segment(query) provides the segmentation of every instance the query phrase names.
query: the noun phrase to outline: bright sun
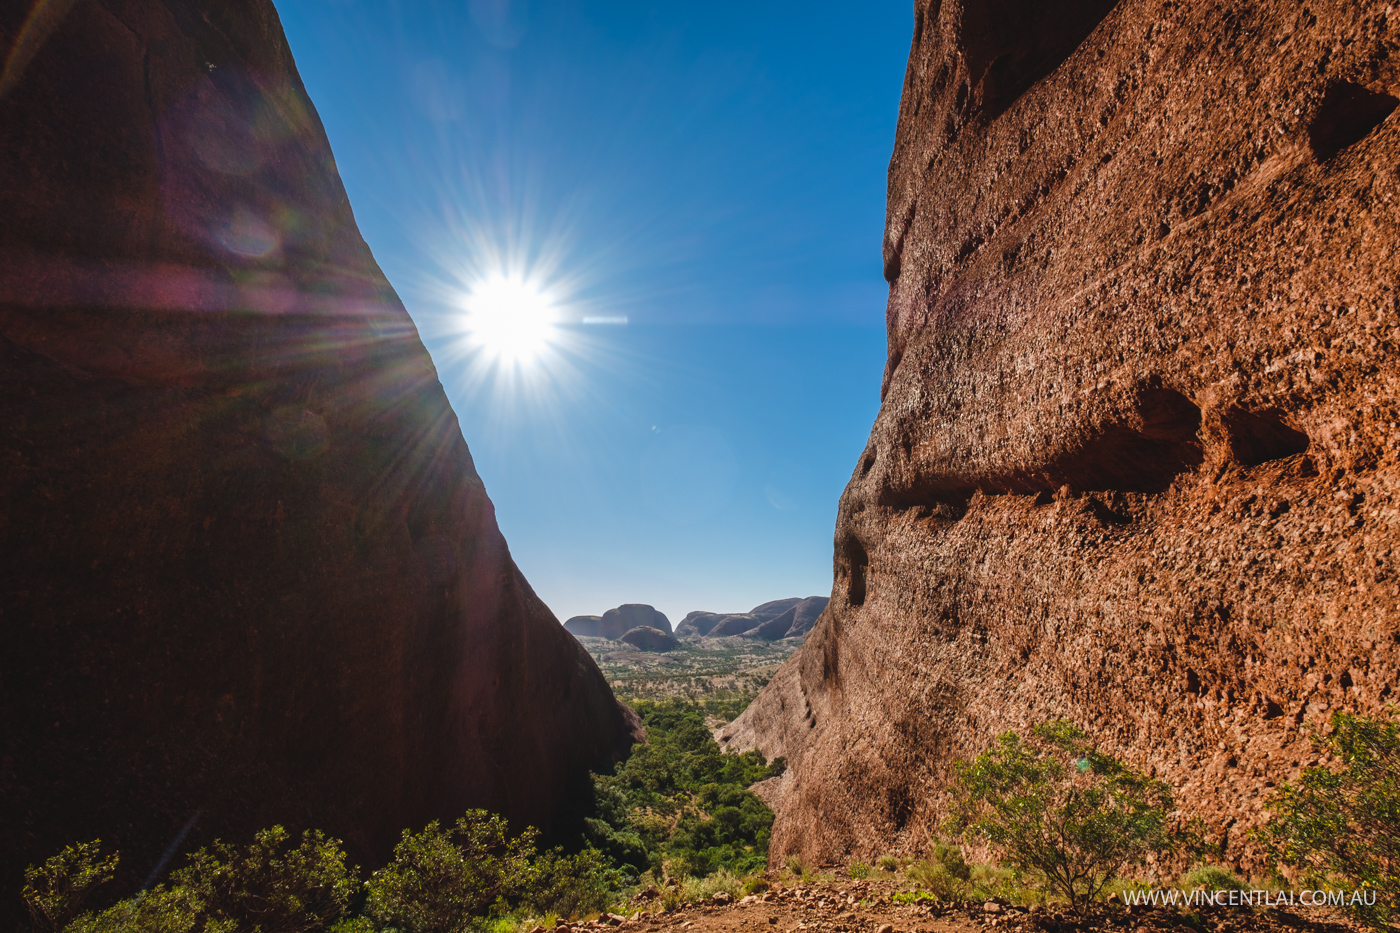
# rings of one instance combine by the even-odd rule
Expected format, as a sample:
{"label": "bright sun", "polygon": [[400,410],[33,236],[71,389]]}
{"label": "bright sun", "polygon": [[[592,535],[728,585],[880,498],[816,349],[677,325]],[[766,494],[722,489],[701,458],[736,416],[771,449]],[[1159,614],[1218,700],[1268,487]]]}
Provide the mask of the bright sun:
{"label": "bright sun", "polygon": [[465,324],[469,339],[485,352],[500,361],[522,365],[534,361],[549,345],[556,332],[557,312],[549,295],[537,286],[520,278],[497,274],[478,282],[467,298]]}

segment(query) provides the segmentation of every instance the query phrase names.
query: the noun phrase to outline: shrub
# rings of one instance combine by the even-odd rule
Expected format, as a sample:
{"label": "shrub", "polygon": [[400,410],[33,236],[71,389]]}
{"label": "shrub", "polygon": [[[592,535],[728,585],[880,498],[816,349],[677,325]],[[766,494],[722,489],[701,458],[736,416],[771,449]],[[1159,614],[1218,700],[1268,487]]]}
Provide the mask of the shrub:
{"label": "shrub", "polygon": [[191,855],[186,865],[172,874],[170,885],[160,885],[99,913],[79,916],[63,929],[68,933],[185,933],[233,930],[255,933],[306,933],[327,928],[341,917],[360,887],[354,868],[347,868],[339,842],[316,831],[307,831],[295,846],[284,828],[277,826],[257,833],[252,844],[241,850],[220,841]]}
{"label": "shrub", "polygon": [[936,845],[929,859],[917,861],[906,868],[906,876],[918,889],[926,892],[943,901],[966,900],[971,892],[972,871],[964,858],[960,848],[940,843]]}
{"label": "shrub", "polygon": [[505,911],[511,897],[520,897],[531,876],[535,834],[533,828],[512,839],[504,818],[474,809],[458,820],[453,828],[443,831],[435,820],[417,835],[405,830],[389,865],[374,874],[368,882],[365,913],[379,925],[403,928],[414,933],[460,933],[480,925],[480,920]]}
{"label": "shrub", "polygon": [[92,891],[112,877],[119,860],[118,854],[102,857],[100,839],[67,847],[37,868],[32,866],[25,871],[22,895],[36,930],[54,933],[61,930],[80,912],[82,905]]}
{"label": "shrub", "polygon": [[1205,864],[1194,867],[1180,878],[1177,886],[1187,891],[1202,888],[1209,890],[1238,890],[1248,888],[1247,883],[1229,870],[1219,866]]}
{"label": "shrub", "polygon": [[84,914],[65,927],[64,933],[196,933],[218,933],[235,928],[230,924],[215,919],[211,922],[204,913],[200,902],[185,888],[158,886],[97,914]]}
{"label": "shrub", "polygon": [[558,848],[543,854],[533,865],[524,905],[539,914],[551,914],[569,919],[604,910],[612,901],[616,893],[625,883],[622,873],[603,854],[589,848],[573,855],[566,855]]}
{"label": "shrub", "polygon": [[1337,712],[1332,717],[1327,737],[1312,736],[1315,749],[1333,754],[1336,764],[1305,769],[1296,786],[1284,783],[1268,802],[1272,817],[1260,833],[1273,860],[1299,869],[1310,883],[1340,882],[1372,900],[1372,904],[1350,904],[1349,909],[1358,920],[1380,929],[1400,921],[1400,725],[1391,719],[1362,717]]}
{"label": "shrub", "polygon": [[999,736],[995,747],[972,761],[954,765],[952,830],[989,842],[1012,868],[1040,879],[1048,889],[1068,900],[1072,908],[1082,915],[1108,882],[1129,865],[1140,864],[1150,855],[1164,856],[1192,840],[1190,832],[1174,832],[1168,816],[1174,807],[1170,789],[1094,749],[1080,730],[1062,720],[1036,726],[1029,742],[1011,731]]}
{"label": "shrub", "polygon": [[866,863],[858,860],[852,862],[848,865],[847,872],[848,876],[853,879],[863,879],[868,878],[871,872],[871,867]]}
{"label": "shrub", "polygon": [[234,923],[234,928],[270,933],[304,933],[325,928],[339,919],[360,887],[354,868],[348,868],[338,840],[326,838],[320,831],[307,830],[295,846],[285,828],[276,826],[256,833],[253,843],[241,852],[222,841],[192,854],[188,864],[172,874],[173,888],[184,889],[186,896],[199,904],[199,912],[208,919]]}
{"label": "shrub", "polygon": [[897,871],[899,866],[897,860],[893,855],[885,854],[877,858],[876,865],[881,871],[889,872],[893,872]]}

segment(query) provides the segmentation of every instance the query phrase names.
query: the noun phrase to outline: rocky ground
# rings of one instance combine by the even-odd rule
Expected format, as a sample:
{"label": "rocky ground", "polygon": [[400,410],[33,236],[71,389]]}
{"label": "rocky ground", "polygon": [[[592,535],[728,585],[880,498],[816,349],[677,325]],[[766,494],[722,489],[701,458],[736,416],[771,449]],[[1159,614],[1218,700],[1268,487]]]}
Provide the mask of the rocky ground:
{"label": "rocky ground", "polygon": [[838,879],[775,885],[762,894],[735,899],[721,893],[712,900],[666,911],[658,892],[647,892],[637,898],[635,915],[609,914],[599,919],[571,925],[559,920],[557,933],[600,929],[609,926],[640,933],[751,933],[770,929],[774,933],[943,933],[947,931],[1004,931],[1008,933],[1109,933],[1162,933],[1177,930],[1187,933],[1279,933],[1296,930],[1311,933],[1355,933],[1359,928],[1339,915],[1320,908],[1299,908],[1295,911],[1238,907],[1201,908],[1195,912],[1170,908],[1134,907],[1111,903],[1098,909],[1087,921],[1080,921],[1061,907],[1021,907],[993,901],[983,903],[937,904],[926,901],[904,904],[895,902],[896,886],[889,881]]}

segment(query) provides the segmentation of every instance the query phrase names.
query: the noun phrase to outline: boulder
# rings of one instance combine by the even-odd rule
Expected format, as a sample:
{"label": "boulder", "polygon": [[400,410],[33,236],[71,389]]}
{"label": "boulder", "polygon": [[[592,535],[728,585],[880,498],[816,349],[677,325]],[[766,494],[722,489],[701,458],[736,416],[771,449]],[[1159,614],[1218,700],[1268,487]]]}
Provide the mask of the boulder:
{"label": "boulder", "polygon": [[647,652],[668,652],[680,646],[680,642],[672,634],[650,626],[640,626],[630,630],[622,635],[619,640],[632,645],[642,651]]}
{"label": "boulder", "polygon": [[0,605],[0,927],[15,926],[23,870],[73,842],[98,838],[124,855],[112,894],[133,892],[153,870],[218,837],[243,844],[264,826],[318,827],[345,841],[353,861],[372,868],[388,858],[401,831],[482,807],[548,829],[576,787],[628,750],[640,726],[617,704],[592,659],[566,634],[514,565],[453,413],[416,328],[360,237],[322,125],[300,81],[271,0],[153,0],[122,4],[9,4],[0,14],[8,57],[0,88],[0,563],[5,569]]}
{"label": "boulder", "polygon": [[1230,863],[1261,868],[1248,833],[1267,813],[1259,802],[1313,758],[1306,733],[1338,709],[1378,713],[1400,690],[1400,464],[1394,441],[1400,390],[1394,243],[1400,242],[1400,32],[1384,4],[1255,0],[918,0],[890,172],[884,251],[889,351],[878,418],[838,508],[832,600],[802,647],[722,738],[789,763],[769,801],[777,812],[769,859],[831,863],[937,832],[951,764],[988,748],[999,732],[1062,717],[1081,725],[1102,748],[1174,785],[1185,811],[1205,818]]}

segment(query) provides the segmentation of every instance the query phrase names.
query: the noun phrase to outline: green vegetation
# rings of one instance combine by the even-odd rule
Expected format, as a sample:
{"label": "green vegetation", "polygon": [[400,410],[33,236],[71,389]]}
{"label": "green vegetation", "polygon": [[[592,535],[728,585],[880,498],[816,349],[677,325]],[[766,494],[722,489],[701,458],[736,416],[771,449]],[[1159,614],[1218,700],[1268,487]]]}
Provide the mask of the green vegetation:
{"label": "green vegetation", "polygon": [[722,721],[736,715],[748,701],[743,697],[695,703],[671,699],[656,702],[636,701],[632,704],[648,728],[648,744],[638,746],[613,775],[594,777],[595,814],[586,820],[586,842],[638,875],[649,870],[657,879],[665,875],[703,877],[723,868],[740,876],[765,868],[773,812],[747,786],[783,771],[781,759],[769,765],[759,753],[724,754],[712,738],[707,718]]}
{"label": "green vegetation", "polygon": [[954,767],[952,829],[991,844],[1010,868],[1040,881],[1047,890],[1066,899],[1080,915],[1128,865],[1142,864],[1149,855],[1164,856],[1196,842],[1194,831],[1174,829],[1170,817],[1174,806],[1170,789],[1094,749],[1080,730],[1063,720],[1036,726],[1029,741],[1010,731],[1000,736],[994,749]]}
{"label": "green vegetation", "polygon": [[971,868],[966,861],[960,847],[939,843],[934,846],[929,858],[913,862],[906,867],[906,878],[914,884],[917,891],[928,894],[941,901],[948,902],[968,899],[972,894]]}
{"label": "green vegetation", "polygon": [[1373,903],[1348,906],[1357,919],[1376,928],[1387,928],[1400,919],[1400,727],[1392,712],[1390,718],[1369,718],[1340,713],[1333,714],[1328,735],[1312,737],[1316,750],[1331,755],[1333,764],[1306,769],[1296,785],[1284,784],[1269,802],[1272,817],[1261,833],[1275,861],[1296,868],[1313,887],[1334,886],[1363,892]]}
{"label": "green vegetation", "polygon": [[1194,890],[1198,888],[1204,888],[1208,890],[1237,890],[1248,889],[1250,885],[1231,871],[1219,866],[1206,864],[1195,866],[1179,879],[1177,887],[1183,890]]}
{"label": "green vegetation", "polygon": [[680,647],[667,653],[650,653],[633,650],[630,646],[603,639],[585,637],[577,639],[592,656],[617,696],[626,702],[674,699],[693,702],[708,702],[720,697],[751,697],[763,688],[780,666],[798,647],[796,640],[771,643],[734,638],[706,639],[700,642],[683,641]]}
{"label": "green vegetation", "polygon": [[574,852],[537,850],[538,834],[532,827],[513,837],[503,817],[472,810],[448,828],[433,822],[417,833],[405,830],[389,864],[365,880],[347,861],[339,841],[310,830],[296,840],[280,826],[259,832],[251,844],[241,848],[221,842],[195,852],[163,883],[104,910],[86,910],[94,891],[113,876],[119,856],[102,854],[99,841],[72,846],[26,873],[23,895],[38,933],[463,933],[487,930],[514,917],[582,917],[605,910],[645,879],[655,883],[670,879],[662,900],[668,906],[762,887],[743,875],[764,869],[773,814],[746,786],[782,772],[781,760],[769,765],[759,753],[723,754],[711,737],[711,723],[736,716],[748,698],[732,697],[697,703],[674,700],[634,703],[648,728],[649,739],[610,775],[594,775],[593,793]]}
{"label": "green vegetation", "polygon": [[103,858],[100,852],[100,840],[64,848],[40,867],[31,867],[26,872],[22,896],[29,910],[35,930],[45,933],[62,930],[81,910],[84,903],[95,889],[112,877],[119,860],[116,854]]}
{"label": "green vegetation", "polygon": [[482,811],[470,811],[446,831],[434,821],[418,834],[405,831],[390,863],[363,883],[356,868],[348,867],[339,841],[309,830],[296,843],[281,826],[259,832],[251,845],[241,850],[222,842],[193,853],[168,881],[100,912],[79,913],[91,890],[111,876],[117,856],[102,858],[98,841],[68,848],[41,867],[27,871],[24,895],[38,930],[71,933],[387,933],[459,933],[488,928],[492,920],[509,916],[576,916],[601,910],[614,900],[621,877],[595,850],[566,855],[557,849],[537,854],[534,829],[512,838],[503,819]]}

